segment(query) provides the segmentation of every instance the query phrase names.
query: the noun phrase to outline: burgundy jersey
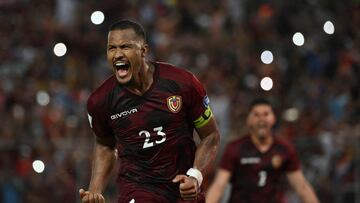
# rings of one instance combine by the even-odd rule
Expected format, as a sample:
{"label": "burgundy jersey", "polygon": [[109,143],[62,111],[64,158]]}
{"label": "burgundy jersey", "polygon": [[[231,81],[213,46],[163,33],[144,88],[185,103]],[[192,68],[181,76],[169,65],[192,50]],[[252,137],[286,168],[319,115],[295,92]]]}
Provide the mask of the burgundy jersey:
{"label": "burgundy jersey", "polygon": [[275,137],[274,142],[267,152],[263,153],[258,150],[251,140],[250,136],[246,136],[229,143],[225,149],[222,159],[220,163],[220,168],[230,171],[232,175],[231,177],[232,189],[229,203],[236,203],[276,203],[283,202],[282,183],[283,176],[288,172],[294,171],[300,169],[300,163],[295,148],[290,143]]}
{"label": "burgundy jersey", "polygon": [[120,166],[118,174],[118,183],[120,187],[120,196],[122,188],[141,188],[162,195],[172,202],[179,197],[178,184],[172,183],[172,179],[179,174],[186,174],[187,170],[193,166],[196,146],[193,140],[193,132],[194,126],[198,127],[200,122],[209,118],[209,100],[203,87],[193,74],[183,69],[168,64],[156,62],[155,67],[153,83],[147,92],[140,96],[134,94],[117,82],[115,76],[109,77],[99,88],[94,91],[88,100],[88,110],[90,123],[98,142],[105,145],[114,146],[114,142],[118,143],[118,153],[120,160]]}

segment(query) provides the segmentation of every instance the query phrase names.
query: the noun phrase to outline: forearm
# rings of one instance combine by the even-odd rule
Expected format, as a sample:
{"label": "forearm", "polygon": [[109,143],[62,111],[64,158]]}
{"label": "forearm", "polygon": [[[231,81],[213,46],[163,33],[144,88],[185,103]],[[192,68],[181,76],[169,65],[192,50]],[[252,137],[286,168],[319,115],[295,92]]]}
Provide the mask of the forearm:
{"label": "forearm", "polygon": [[319,203],[319,201],[312,187],[308,181],[305,178],[302,172],[303,171],[298,170],[297,171],[287,174],[287,177],[290,184],[294,189],[299,196],[302,202],[305,203]]}
{"label": "forearm", "polygon": [[206,195],[206,202],[209,203],[218,203],[220,200],[223,194],[224,190],[225,187],[222,187],[216,184],[213,184],[207,192]]}
{"label": "forearm", "polygon": [[305,185],[306,184],[303,188],[303,190],[298,191],[299,196],[302,202],[305,203],[319,203],[319,200],[318,200],[316,195],[313,189],[307,181],[306,181]]}
{"label": "forearm", "polygon": [[92,165],[92,173],[89,187],[89,191],[98,193],[102,193],[105,188],[107,182],[110,175],[116,159],[115,150],[115,149],[103,145],[97,144],[96,145],[94,151],[94,157]]}
{"label": "forearm", "polygon": [[218,170],[214,180],[213,180],[212,184],[206,194],[206,202],[209,203],[218,203],[221,199],[224,193],[224,191],[228,183],[231,176],[231,172],[220,168]]}
{"label": "forearm", "polygon": [[204,177],[208,176],[211,170],[213,169],[219,144],[219,135],[217,131],[214,131],[209,135],[202,139],[196,151],[194,163],[194,167],[201,171],[201,172]]}

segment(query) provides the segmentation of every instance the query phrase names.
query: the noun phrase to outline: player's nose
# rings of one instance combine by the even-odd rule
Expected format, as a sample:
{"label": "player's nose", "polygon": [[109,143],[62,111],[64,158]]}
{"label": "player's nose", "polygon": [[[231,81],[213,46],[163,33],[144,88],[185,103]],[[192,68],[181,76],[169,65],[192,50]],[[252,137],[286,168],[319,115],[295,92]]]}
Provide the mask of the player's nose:
{"label": "player's nose", "polygon": [[117,48],[115,51],[114,58],[119,59],[123,57],[124,55],[123,51],[121,49]]}

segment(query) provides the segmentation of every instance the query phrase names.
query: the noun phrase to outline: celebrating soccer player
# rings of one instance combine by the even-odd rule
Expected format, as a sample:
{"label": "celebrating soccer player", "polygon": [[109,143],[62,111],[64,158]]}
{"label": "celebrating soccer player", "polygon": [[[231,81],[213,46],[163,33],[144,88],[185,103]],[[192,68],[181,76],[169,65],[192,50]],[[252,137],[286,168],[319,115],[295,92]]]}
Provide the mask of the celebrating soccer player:
{"label": "celebrating soccer player", "polygon": [[[185,70],[166,63],[147,61],[148,48],[143,27],[133,21],[123,20],[112,24],[108,32],[107,59],[115,73],[92,93],[87,103],[88,115],[91,127],[96,136],[96,140],[90,184],[87,190],[81,189],[79,191],[82,202],[105,202],[103,192],[117,156],[120,164],[117,181],[119,188],[118,202],[123,203],[182,202],[180,201],[205,202],[204,192],[202,188],[202,182],[209,174],[215,159],[219,143],[219,135],[214,116],[209,105],[209,99],[202,85],[193,74]],[[193,139],[193,132],[195,128],[201,140],[197,146]]]}

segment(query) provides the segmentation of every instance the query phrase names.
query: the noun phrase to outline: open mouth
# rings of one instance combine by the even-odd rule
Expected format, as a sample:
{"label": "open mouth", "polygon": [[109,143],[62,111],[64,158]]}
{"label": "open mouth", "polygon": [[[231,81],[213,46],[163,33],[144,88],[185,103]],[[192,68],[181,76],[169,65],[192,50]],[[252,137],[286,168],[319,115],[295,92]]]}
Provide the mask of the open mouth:
{"label": "open mouth", "polygon": [[119,76],[122,77],[126,76],[129,71],[130,65],[128,63],[121,61],[116,61],[114,65]]}
{"label": "open mouth", "polygon": [[268,127],[266,123],[260,123],[256,125],[256,128],[259,130],[266,130]]}

